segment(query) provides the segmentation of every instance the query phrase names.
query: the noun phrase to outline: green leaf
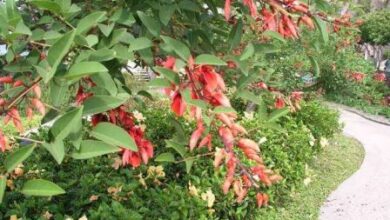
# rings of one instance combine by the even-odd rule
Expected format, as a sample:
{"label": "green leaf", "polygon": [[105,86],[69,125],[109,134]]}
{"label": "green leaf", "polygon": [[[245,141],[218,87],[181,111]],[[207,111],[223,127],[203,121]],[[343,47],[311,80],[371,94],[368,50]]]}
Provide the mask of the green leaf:
{"label": "green leaf", "polygon": [[139,37],[141,38],[137,38],[133,40],[132,39],[129,49],[130,51],[134,51],[141,50],[143,49],[152,47],[152,41],[149,39],[145,37]]}
{"label": "green leaf", "polygon": [[107,72],[108,70],[105,66],[98,62],[91,61],[89,62],[83,62],[77,63],[70,67],[70,68],[67,74],[64,75],[64,78],[71,79],[79,78],[85,76],[102,72]]}
{"label": "green leaf", "polygon": [[156,78],[154,79],[153,79],[147,83],[148,88],[149,87],[160,88],[166,88],[171,86],[171,83],[166,79],[160,78]]}
{"label": "green leaf", "polygon": [[326,22],[315,16],[313,17],[315,22],[315,23],[317,27],[320,32],[322,39],[322,40],[324,44],[327,44],[329,40],[329,36],[327,28],[327,26]]}
{"label": "green leaf", "polygon": [[97,86],[104,88],[111,94],[109,95],[116,96],[118,92],[118,91],[117,87],[115,83],[110,74],[106,72],[102,72],[91,76],[91,77],[94,83],[95,82]]}
{"label": "green leaf", "polygon": [[35,0],[28,2],[35,6],[41,9],[50,11],[56,14],[60,14],[61,10],[61,6],[55,2],[54,1],[44,0]]}
{"label": "green leaf", "polygon": [[100,29],[104,36],[108,37],[111,33],[115,25],[115,23],[113,22],[107,25],[102,24],[98,24],[99,29]]}
{"label": "green leaf", "polygon": [[170,81],[175,84],[179,84],[180,83],[180,79],[178,73],[175,72],[169,69],[168,69],[161,67],[156,66],[156,67],[153,68],[153,70],[163,75]]}
{"label": "green leaf", "polygon": [[69,87],[67,81],[63,79],[55,78],[49,82],[49,95],[51,102],[52,105],[56,107],[60,106],[64,103],[67,93]]}
{"label": "green leaf", "polygon": [[[59,65],[66,54],[68,53],[74,39],[75,35],[75,31],[73,30],[64,35],[53,44],[50,48],[48,52],[48,56],[47,59],[50,65],[53,69],[56,69],[58,65]],[[52,71],[51,75],[46,77],[45,80],[46,83],[52,78],[55,72],[56,71]]]}
{"label": "green leaf", "polygon": [[107,144],[105,142],[93,140],[83,140],[80,147],[79,151],[76,151],[71,154],[72,158],[77,159],[87,159],[103,155],[117,152],[121,151],[121,149],[117,147]]}
{"label": "green leaf", "polygon": [[284,107],[286,108],[279,109],[272,112],[269,116],[267,122],[274,122],[280,118],[286,115],[290,112],[290,109],[288,107]]}
{"label": "green leaf", "polygon": [[190,92],[190,91],[188,88],[182,91],[182,95],[186,103],[191,105],[196,106],[200,108],[205,110],[206,108],[207,110],[207,103],[205,101],[198,99],[192,99]]}
{"label": "green leaf", "polygon": [[0,175],[0,204],[1,204],[4,197],[6,187],[6,183],[7,179],[6,176],[2,175]]}
{"label": "green leaf", "polygon": [[108,110],[113,109],[121,105],[125,102],[126,102],[126,99],[118,97],[114,97],[106,95],[96,95],[90,98],[89,98],[83,103],[84,107],[83,115],[97,114],[98,113],[104,112]]}
{"label": "green leaf", "polygon": [[195,58],[195,63],[198,64],[207,64],[211,65],[222,66],[227,65],[226,62],[225,62],[219,58],[213,55],[207,54],[201,54]]}
{"label": "green leaf", "polygon": [[149,31],[152,35],[156,36],[156,37],[160,35],[160,31],[161,29],[160,25],[156,19],[147,15],[143,12],[141,11],[137,11],[137,13],[141,21]]}
{"label": "green leaf", "polygon": [[104,122],[100,122],[90,133],[91,135],[96,138],[107,143],[108,144],[113,144],[113,145],[121,147],[126,148],[133,151],[138,151],[138,148],[132,137],[122,128],[111,123]]}
{"label": "green leaf", "polygon": [[54,183],[46,180],[40,179],[33,179],[35,180],[30,180],[25,183],[21,191],[24,194],[30,196],[53,196],[63,194],[66,192],[60,187]]}
{"label": "green leaf", "polygon": [[175,162],[175,159],[173,154],[171,153],[163,153],[159,155],[155,158],[156,163],[157,162]]}
{"label": "green leaf", "polygon": [[168,25],[169,22],[172,16],[176,9],[177,8],[173,5],[167,5],[162,7],[161,7],[159,11],[159,16],[161,23],[165,25],[165,26]]}
{"label": "green leaf", "polygon": [[317,78],[320,74],[320,69],[319,65],[317,61],[314,57],[310,56],[308,56],[311,64],[314,71],[314,76],[317,76]]}
{"label": "green leaf", "polygon": [[6,157],[5,162],[5,166],[7,170],[8,173],[12,172],[15,168],[31,155],[35,148],[35,144],[31,144],[31,145],[21,147]]}
{"label": "green leaf", "polygon": [[185,146],[183,145],[170,140],[166,140],[165,143],[166,141],[166,147],[171,148],[173,148],[183,159],[184,157],[185,156],[187,151]]}
{"label": "green leaf", "polygon": [[188,60],[191,54],[189,49],[187,46],[187,45],[180,41],[167,36],[161,36],[161,37],[168,46],[171,47],[176,54],[185,61],[189,61]]}
{"label": "green leaf", "polygon": [[194,159],[192,158],[187,158],[185,159],[186,171],[188,173],[190,173],[191,169],[193,165]]}
{"label": "green leaf", "polygon": [[14,33],[26,35],[32,35],[32,33],[30,29],[24,24],[22,20],[17,24],[17,25],[15,29]]}
{"label": "green leaf", "polygon": [[[44,148],[50,152],[50,153],[54,158],[58,164],[61,164],[64,158],[65,154],[65,149],[63,141],[61,139],[50,143],[44,143],[42,144]],[[71,126],[73,126],[72,124]]]}
{"label": "green leaf", "polygon": [[98,22],[101,22],[103,17],[105,16],[106,12],[100,11],[96,11],[82,18],[78,23],[76,30],[76,34],[83,34],[89,31],[92,27],[96,26]]}
{"label": "green leaf", "polygon": [[114,51],[115,50],[109,49],[105,47],[98,50],[92,52],[89,59],[90,61],[94,61],[99,62],[111,60],[115,58],[116,52]]}
{"label": "green leaf", "polygon": [[249,101],[250,101],[256,104],[261,105],[263,104],[262,100],[260,96],[257,96],[251,92],[247,90],[240,90],[242,91],[238,91],[237,96]]}
{"label": "green leaf", "polygon": [[228,42],[230,46],[229,50],[230,49],[231,50],[235,48],[240,44],[242,35],[243,33],[243,23],[241,19],[240,18],[235,26],[234,26],[229,35]]}
{"label": "green leaf", "polygon": [[246,60],[252,56],[253,56],[255,51],[254,47],[252,43],[249,43],[244,50],[240,58],[241,61]]}
{"label": "green leaf", "polygon": [[214,110],[215,113],[236,113],[235,109],[231,107],[219,106],[217,106]]}
{"label": "green leaf", "polygon": [[67,137],[70,133],[74,132],[74,124],[81,121],[82,117],[83,107],[81,107],[72,110],[66,113],[55,121],[53,125],[50,130],[56,140],[62,140]]}
{"label": "green leaf", "polygon": [[268,30],[262,33],[264,34],[262,35],[270,37],[279,41],[283,43],[284,43],[288,42],[283,38],[284,37],[277,32]]}
{"label": "green leaf", "polygon": [[273,44],[267,43],[259,43],[261,44],[256,44],[254,45],[255,51],[256,53],[263,54],[277,53],[281,51],[281,48],[278,47]]}

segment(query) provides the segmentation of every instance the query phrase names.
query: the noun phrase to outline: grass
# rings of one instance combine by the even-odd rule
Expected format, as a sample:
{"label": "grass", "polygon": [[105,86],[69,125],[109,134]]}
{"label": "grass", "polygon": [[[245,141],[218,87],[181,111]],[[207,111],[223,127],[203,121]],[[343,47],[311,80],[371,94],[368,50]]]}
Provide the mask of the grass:
{"label": "grass", "polygon": [[322,205],[329,194],[334,190],[346,179],[354,173],[360,166],[364,157],[364,150],[359,142],[354,139],[339,135],[331,141],[329,146],[325,148],[309,166],[308,178],[312,181],[306,186],[296,191],[292,196],[291,201],[287,202],[285,207],[281,208],[274,208],[264,209],[264,213],[256,218],[259,220],[270,220],[274,219],[293,220],[310,220],[318,219],[321,205]]}

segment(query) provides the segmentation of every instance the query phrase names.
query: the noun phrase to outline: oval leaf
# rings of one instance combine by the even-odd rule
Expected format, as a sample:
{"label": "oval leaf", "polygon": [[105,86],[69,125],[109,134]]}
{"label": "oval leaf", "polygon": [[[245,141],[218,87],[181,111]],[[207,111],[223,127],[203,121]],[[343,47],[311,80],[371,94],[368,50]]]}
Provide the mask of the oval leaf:
{"label": "oval leaf", "polygon": [[145,26],[149,31],[149,32],[155,36],[158,36],[160,32],[161,27],[160,26],[159,22],[155,19],[154,18],[147,15],[143,12],[141,11],[137,11],[137,13],[140,19]]}
{"label": "oval leaf", "polygon": [[101,141],[91,140],[83,140],[80,146],[80,150],[72,153],[72,158],[77,159],[86,159],[95,157],[103,155],[121,151],[121,149],[117,147],[107,144]]}
{"label": "oval leaf", "polygon": [[3,175],[1,175],[0,178],[0,204],[1,204],[5,193],[6,185],[7,178]]}
{"label": "oval leaf", "polygon": [[42,144],[45,149],[47,149],[54,158],[58,164],[61,164],[64,158],[65,154],[65,149],[64,144],[62,140],[56,140],[55,142],[49,143],[44,143]]}
{"label": "oval leaf", "polygon": [[107,72],[108,70],[105,66],[98,62],[92,62],[94,61],[90,62],[82,62],[74,64],[69,70],[69,71],[64,77],[68,79],[72,79],[82,77],[87,75],[94,74],[102,72]]}
{"label": "oval leaf", "polygon": [[219,58],[213,55],[207,54],[202,54],[198,56],[197,56],[195,60],[195,63],[198,64],[205,64],[221,66],[227,65],[226,62],[225,62]]}
{"label": "oval leaf", "polygon": [[158,162],[175,162],[175,159],[173,154],[171,153],[163,153],[161,154],[155,158],[155,161]]}
{"label": "oval leaf", "polygon": [[68,136],[68,135],[74,131],[74,124],[81,121],[83,107],[79,108],[77,108],[68,112],[56,120],[50,130],[53,135],[56,139],[62,140]]}
{"label": "oval leaf", "polygon": [[113,109],[123,104],[126,100],[125,98],[115,97],[110,96],[106,95],[97,95],[87,99],[83,104],[84,107],[83,116],[93,114],[104,112],[108,110]]}
{"label": "oval leaf", "polygon": [[86,16],[80,20],[77,26],[76,30],[76,34],[81,34],[85,33],[91,28],[97,25],[98,22],[105,16],[106,12],[98,11],[97,11]]}
{"label": "oval leaf", "polygon": [[111,123],[104,122],[100,122],[90,133],[91,135],[96,138],[106,143],[125,148],[137,152],[138,148],[132,137],[122,128],[115,125]]}
{"label": "oval leaf", "polygon": [[35,144],[30,145],[21,147],[8,156],[5,160],[5,166],[7,170],[8,173],[12,172],[17,166],[30,156],[35,148]]}
{"label": "oval leaf", "polygon": [[66,192],[60,187],[54,183],[46,180],[40,179],[33,179],[35,180],[30,180],[25,183],[21,191],[23,194],[31,196],[51,196],[63,194]]}

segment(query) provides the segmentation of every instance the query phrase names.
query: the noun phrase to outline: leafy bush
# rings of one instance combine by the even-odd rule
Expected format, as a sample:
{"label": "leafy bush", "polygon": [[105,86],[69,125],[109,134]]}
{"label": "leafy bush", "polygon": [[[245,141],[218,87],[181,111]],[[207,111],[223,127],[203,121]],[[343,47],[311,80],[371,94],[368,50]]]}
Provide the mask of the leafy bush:
{"label": "leafy bush", "polygon": [[390,11],[386,9],[384,9],[384,10],[372,12],[373,13],[368,14],[366,19],[364,23],[360,27],[362,39],[365,42],[382,45],[387,45],[390,41],[390,22],[389,24],[390,16]]}

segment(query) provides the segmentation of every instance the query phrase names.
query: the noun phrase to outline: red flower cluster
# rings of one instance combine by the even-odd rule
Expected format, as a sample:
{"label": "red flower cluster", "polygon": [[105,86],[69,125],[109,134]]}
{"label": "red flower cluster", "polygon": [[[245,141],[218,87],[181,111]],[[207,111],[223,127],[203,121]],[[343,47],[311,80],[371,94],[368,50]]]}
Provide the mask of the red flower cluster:
{"label": "red flower cluster", "polygon": [[122,148],[122,165],[124,166],[129,164],[134,167],[139,167],[142,161],[145,164],[147,164],[149,159],[153,157],[153,146],[151,142],[144,138],[144,133],[142,129],[134,123],[134,119],[131,113],[125,111],[124,105],[119,107],[111,110],[106,113],[102,113],[92,116],[92,125],[95,126],[100,122],[109,122],[117,125],[121,127],[127,131],[129,135],[133,138],[138,148],[137,152],[132,151],[128,149]]}
{"label": "red flower cluster", "polygon": [[[259,154],[260,150],[258,145],[251,139],[241,138],[248,133],[242,126],[236,123],[237,114],[231,112],[225,113],[216,113],[213,124],[220,124],[218,130],[218,134],[225,148],[216,150],[214,162],[214,166],[219,167],[225,161],[227,169],[225,180],[222,187],[224,193],[227,193],[232,186],[238,202],[241,202],[247,194],[248,190],[252,186],[258,187],[259,183],[266,179],[271,180],[267,177],[273,172],[266,169]],[[201,100],[214,107],[231,107],[229,99],[224,95],[225,85],[223,78],[212,66],[206,65],[193,65],[191,57],[189,63],[185,69],[186,77],[179,85],[173,85],[166,89],[172,100],[171,105],[172,111],[179,116],[183,115],[187,107],[186,103],[182,95],[183,91],[189,89],[192,100]],[[197,127],[191,136],[189,143],[190,150],[197,148],[206,146],[211,150],[211,143],[212,137],[210,133],[205,133],[206,129],[203,120],[202,111],[199,107],[191,106],[190,113],[197,121]],[[256,172],[260,172],[259,169],[263,170],[262,178],[258,178],[257,182],[254,177],[258,175],[254,170],[241,163],[239,158],[235,151],[240,149],[247,158],[255,163],[257,168]],[[168,57],[166,61],[161,63],[166,68],[168,68],[176,72],[175,66],[172,57]],[[237,176],[236,173],[243,173],[246,175]],[[281,178],[272,178],[275,182]],[[209,112],[203,112],[205,114],[213,114]],[[233,148],[237,145],[237,149]]]}
{"label": "red flower cluster", "polygon": [[363,73],[357,72],[353,72],[355,73],[351,73],[350,76],[351,79],[356,81],[357,82],[362,82],[365,76],[365,74]]}
{"label": "red flower cluster", "polygon": [[3,153],[5,151],[7,147],[7,140],[1,129],[0,130],[0,148]]}
{"label": "red flower cluster", "polygon": [[379,82],[383,82],[386,81],[386,76],[384,72],[379,72],[375,73],[373,77],[374,79],[375,80]]}

